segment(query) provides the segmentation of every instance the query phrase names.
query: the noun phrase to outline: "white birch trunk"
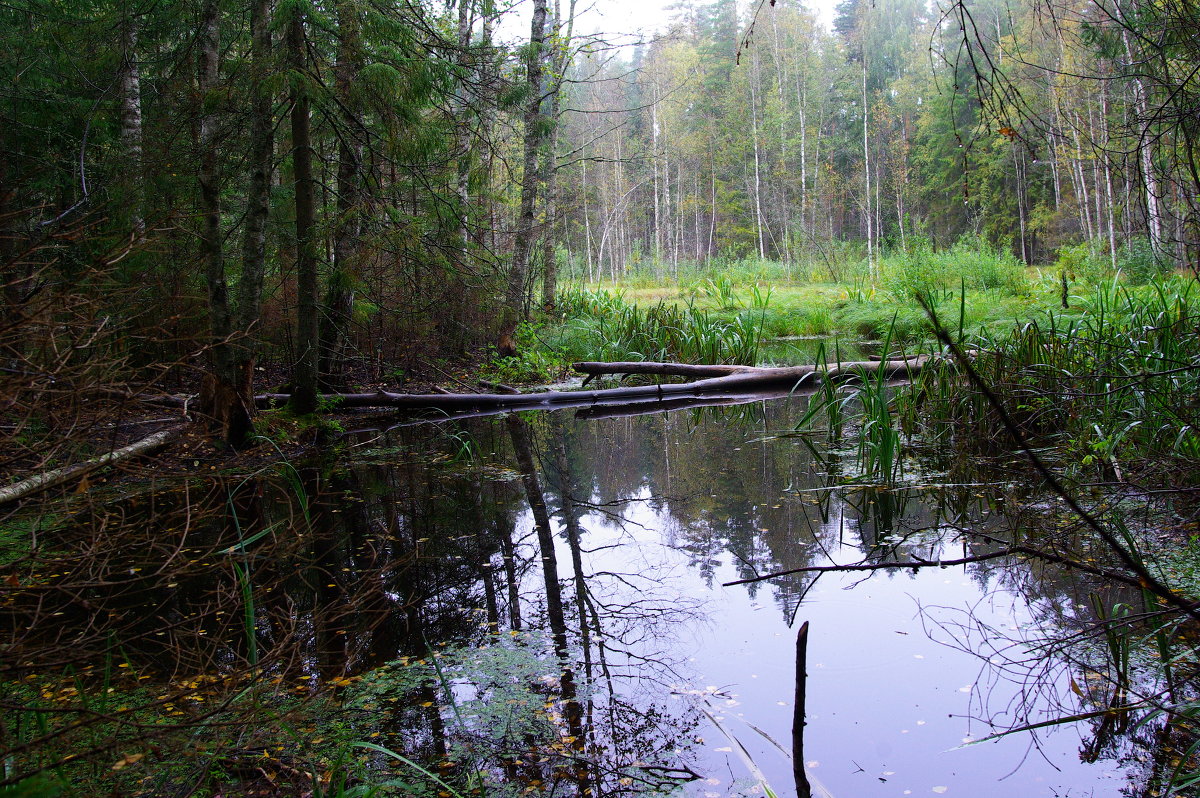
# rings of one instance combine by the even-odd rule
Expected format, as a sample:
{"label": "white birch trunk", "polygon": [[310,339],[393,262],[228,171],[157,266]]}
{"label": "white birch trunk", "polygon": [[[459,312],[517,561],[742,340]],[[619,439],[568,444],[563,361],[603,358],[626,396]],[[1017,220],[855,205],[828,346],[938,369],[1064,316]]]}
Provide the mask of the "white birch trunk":
{"label": "white birch trunk", "polygon": [[759,74],[758,52],[755,48],[753,61],[754,67],[750,78],[751,91],[752,140],[754,159],[754,190],[755,212],[759,260],[765,260],[765,247],[762,212],[761,192],[760,157],[757,117],[757,85]]}
{"label": "white birch trunk", "polygon": [[865,189],[864,193],[867,247],[867,254],[870,279],[874,282],[877,278],[873,244],[871,185],[871,164],[869,146],[869,112],[867,88],[867,69],[866,56],[864,51],[862,65],[862,100],[863,122],[863,145]]}

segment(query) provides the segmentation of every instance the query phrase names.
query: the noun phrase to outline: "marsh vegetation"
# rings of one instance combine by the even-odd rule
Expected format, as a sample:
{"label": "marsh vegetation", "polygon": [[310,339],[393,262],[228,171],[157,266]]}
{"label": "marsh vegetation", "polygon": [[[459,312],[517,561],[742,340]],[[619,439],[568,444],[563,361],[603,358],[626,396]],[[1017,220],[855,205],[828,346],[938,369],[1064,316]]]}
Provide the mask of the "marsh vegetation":
{"label": "marsh vegetation", "polygon": [[[598,33],[575,3],[199,0],[162,4],[21,1],[0,8],[0,574],[0,795],[227,796],[807,795],[1190,795],[1199,792],[1200,332],[1196,10],[1186,3],[845,0],[829,23],[799,1],[677,3],[670,33],[640,42]],[[664,389],[646,363],[805,366],[798,383],[716,397]],[[538,385],[575,391],[575,361],[622,361],[605,380],[637,379],[637,401],[520,413],[495,398]],[[814,378],[837,364],[917,356],[920,374],[859,367],[850,381]]]}

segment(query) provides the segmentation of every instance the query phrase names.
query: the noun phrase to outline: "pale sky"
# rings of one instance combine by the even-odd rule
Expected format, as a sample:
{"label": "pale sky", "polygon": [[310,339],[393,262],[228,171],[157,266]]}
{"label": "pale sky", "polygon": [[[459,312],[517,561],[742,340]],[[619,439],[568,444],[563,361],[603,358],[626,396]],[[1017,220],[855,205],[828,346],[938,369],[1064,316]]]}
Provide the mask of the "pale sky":
{"label": "pale sky", "polygon": [[[576,34],[583,35],[598,33],[629,35],[631,43],[639,32],[649,39],[653,33],[666,30],[671,14],[666,9],[678,0],[577,0]],[[532,4],[529,0],[516,0],[512,13],[506,16],[498,32],[506,40],[515,42],[528,38],[529,20]],[[831,27],[839,0],[805,0],[807,6],[814,9],[826,27]],[[763,4],[760,14],[761,19],[774,12],[768,0],[761,0]],[[570,0],[558,0],[565,6]],[[742,6],[748,5],[742,0]],[[759,0],[752,0],[756,5]]]}

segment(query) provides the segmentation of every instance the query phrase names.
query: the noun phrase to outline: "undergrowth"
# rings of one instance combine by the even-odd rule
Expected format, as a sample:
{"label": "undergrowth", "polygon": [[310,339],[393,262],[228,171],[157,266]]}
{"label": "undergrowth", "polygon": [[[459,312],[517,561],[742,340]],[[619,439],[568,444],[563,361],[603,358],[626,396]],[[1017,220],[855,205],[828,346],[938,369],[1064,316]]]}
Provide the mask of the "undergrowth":
{"label": "undergrowth", "polygon": [[[1082,315],[1050,314],[1043,320],[1033,320],[1002,330],[980,332],[966,345],[973,351],[973,368],[1000,398],[1025,437],[1033,446],[1053,446],[1063,452],[1073,477],[1123,481],[1131,477],[1155,475],[1183,488],[1200,486],[1195,464],[1200,460],[1200,315],[1196,284],[1192,279],[1177,278],[1130,289],[1113,282],[1099,288],[1084,304]],[[926,436],[944,438],[985,451],[1010,450],[1014,444],[999,415],[952,363],[923,370],[905,396],[904,416]]]}
{"label": "undergrowth", "polygon": [[621,294],[575,288],[564,293],[560,305],[566,317],[565,328],[559,334],[558,343],[561,349],[577,354],[581,360],[643,360],[693,363],[754,365],[757,361],[767,299],[761,299],[763,309],[723,315],[695,307],[661,302],[646,308],[625,302]]}

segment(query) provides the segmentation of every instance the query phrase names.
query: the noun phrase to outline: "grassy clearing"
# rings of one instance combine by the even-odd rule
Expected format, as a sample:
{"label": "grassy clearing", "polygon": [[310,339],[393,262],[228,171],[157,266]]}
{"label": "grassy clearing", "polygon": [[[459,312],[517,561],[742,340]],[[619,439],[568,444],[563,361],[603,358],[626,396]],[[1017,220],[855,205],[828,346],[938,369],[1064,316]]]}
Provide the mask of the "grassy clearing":
{"label": "grassy clearing", "polygon": [[[971,239],[939,252],[921,242],[869,262],[852,246],[837,247],[815,261],[792,265],[753,259],[715,259],[704,265],[634,268],[617,283],[578,284],[563,293],[557,315],[537,336],[541,351],[558,366],[577,360],[671,359],[690,362],[741,363],[765,356],[765,341],[837,337],[842,343],[880,341],[887,335],[899,346],[910,348],[935,337],[923,301],[956,320],[965,333],[979,338],[1029,322],[1046,325],[1054,319],[1081,318],[1091,313],[1095,295],[1115,280],[1107,256],[1084,245],[1065,248],[1055,265],[1026,268],[1010,254]],[[1117,279],[1124,285],[1137,286],[1165,278],[1146,258],[1145,248],[1133,242],[1122,249]],[[516,363],[515,368],[547,373],[546,363]]]}
{"label": "grassy clearing", "polygon": [[[882,258],[871,268],[863,260],[833,268],[786,268],[783,264],[759,262],[717,263],[703,270],[682,270],[677,279],[655,280],[645,274],[636,274],[617,286],[598,284],[575,289],[617,298],[625,304],[642,308],[665,305],[706,312],[714,319],[728,323],[753,314],[764,339],[837,336],[845,340],[879,340],[890,334],[897,343],[909,344],[932,337],[932,327],[917,298],[924,297],[936,305],[964,311],[964,328],[976,333],[1016,321],[1043,319],[1062,304],[1061,268],[1039,270],[1021,266],[1013,257],[968,243],[937,253],[921,247]],[[1067,300],[1074,313],[1081,313],[1094,287],[1089,281],[1076,277]],[[562,306],[569,318],[586,318],[598,304],[574,300]]]}

